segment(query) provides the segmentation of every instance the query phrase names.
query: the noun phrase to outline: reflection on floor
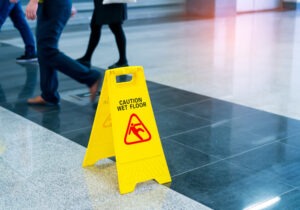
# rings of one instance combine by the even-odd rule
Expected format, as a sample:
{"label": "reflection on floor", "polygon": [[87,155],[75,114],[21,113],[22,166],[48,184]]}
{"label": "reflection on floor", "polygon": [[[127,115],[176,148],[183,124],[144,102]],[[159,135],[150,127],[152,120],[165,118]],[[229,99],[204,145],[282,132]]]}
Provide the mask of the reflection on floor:
{"label": "reflection on floor", "polygon": [[208,208],[162,185],[159,185],[154,182],[150,182],[139,184],[135,191],[131,193],[123,195],[119,195],[117,175],[115,164],[112,160],[106,159],[102,160],[94,166],[86,168],[82,168],[81,164],[85,153],[85,148],[27,120],[0,107],[0,122],[2,126],[0,128],[0,167],[1,171],[0,178],[1,182],[0,205],[0,209],[108,209],[162,209],[180,209],[209,210]]}
{"label": "reflection on floor", "polygon": [[[224,31],[229,20],[217,19],[215,20],[174,22],[155,25],[143,26],[142,35],[160,28],[163,33],[152,33],[153,43],[167,41],[158,49],[148,48],[142,39],[135,39],[132,48],[141,53],[141,48],[150,50],[137,55],[132,60],[140,59],[138,63],[145,63],[145,68],[150,79],[147,83],[165,153],[173,181],[170,188],[212,209],[241,209],[269,201],[275,201],[269,209],[298,209],[300,204],[300,169],[300,122],[293,105],[297,98],[293,91],[298,86],[288,89],[289,80],[275,80],[280,77],[279,71],[284,78],[283,70],[279,66],[276,70],[276,77],[270,76],[274,65],[269,59],[276,57],[281,66],[289,65],[290,60],[285,61],[274,55],[273,50],[261,48],[258,57],[249,57],[248,51],[238,45],[246,47],[254,43],[240,43],[242,35],[230,36],[228,40],[235,39],[236,49],[239,59],[232,63],[232,54],[226,53],[229,48],[220,43],[222,33],[216,33],[214,38],[214,52],[210,51],[209,43],[202,41],[203,49],[199,50],[196,55],[203,55],[199,62],[196,57],[181,57],[185,61],[162,59],[160,69],[146,58],[138,57],[142,54],[155,56],[160,50],[166,54],[162,57],[178,55],[182,52],[184,43],[193,51],[192,40],[174,36],[178,46],[179,54],[170,50],[168,35],[172,33],[166,29],[176,26],[185,26],[179,30],[179,34],[190,32],[204,35],[203,39],[210,39],[204,34],[204,29],[213,25],[215,30]],[[22,50],[7,44],[2,44],[0,54],[1,71],[0,76],[0,106],[20,115],[62,136],[70,140],[83,146],[87,145],[95,111],[91,104],[80,104],[67,100],[62,100],[60,108],[26,106],[25,99],[38,93],[38,65],[17,65],[14,60]],[[282,24],[286,23],[286,32],[293,29],[289,24],[289,19],[294,21],[296,27],[297,17],[292,13],[279,14],[267,13],[263,14],[242,16],[234,21],[237,25],[243,19],[263,19],[274,27],[273,22],[282,16]],[[60,93],[64,94],[76,90],[84,92],[84,87],[60,74]],[[283,32],[273,39],[281,39],[282,46],[270,41],[269,46],[274,47],[293,48],[294,42],[286,38]],[[276,111],[282,105],[277,98],[286,92],[290,93],[286,102],[291,102],[286,113]],[[76,31],[64,36],[69,38],[63,46],[66,49],[86,32]],[[63,172],[56,178],[72,183],[74,182],[73,171],[67,172],[67,177],[61,176]],[[254,99],[261,86],[263,92],[256,101],[247,103],[243,94],[251,93],[248,98]],[[7,149],[2,152],[0,166],[4,164],[6,170],[11,170],[19,165],[6,166],[3,162]],[[29,184],[34,184],[36,179],[47,179],[48,183],[55,181],[50,177],[39,177],[35,175]],[[76,197],[64,201],[65,195],[59,196],[63,205],[71,205]],[[1,124],[15,124],[10,119],[11,113],[3,120],[1,111]],[[261,72],[263,79],[255,66],[257,62],[264,65],[266,72]],[[3,130],[0,135],[4,145],[0,151],[9,144]],[[54,192],[58,182],[54,182],[43,198]],[[263,94],[276,96],[265,103],[262,102]],[[278,89],[273,86],[277,81],[283,89],[279,95],[274,93]],[[286,71],[297,72],[298,64],[294,61],[293,68]],[[39,137],[32,137],[30,147],[34,147],[35,139],[39,142]],[[232,96],[226,92],[231,84],[233,89]],[[129,36],[137,29],[128,27]],[[43,187],[43,182],[38,182],[37,191]],[[267,37],[256,37],[255,40],[264,41]],[[22,135],[22,129],[10,135]],[[183,69],[190,73],[185,77],[182,73]],[[287,58],[289,54],[281,51],[283,57]],[[267,107],[273,107],[272,112],[266,112]],[[206,94],[198,94],[201,87]],[[109,62],[102,54],[103,63]],[[103,48],[109,48],[105,39]],[[260,81],[253,84],[254,76]],[[204,51],[208,51],[213,58],[207,56]],[[268,56],[267,62],[262,60],[263,56]],[[39,165],[44,170],[49,167],[45,165]],[[5,185],[9,193],[11,185]],[[222,67],[229,71],[221,73]],[[7,197],[1,195],[2,200],[6,201]],[[295,113],[295,119],[291,118],[291,113]],[[202,68],[196,73],[197,65]],[[192,76],[199,81],[192,82]],[[200,29],[192,30],[197,25]],[[164,68],[164,75],[159,71]],[[92,176],[97,180],[102,177]],[[237,71],[245,70],[246,74]],[[274,106],[270,106],[270,102],[274,102]],[[122,198],[123,202],[127,202],[126,198]],[[167,205],[160,209],[168,209]],[[68,155],[74,155],[70,150]],[[71,54],[79,58],[78,54]],[[250,50],[251,56],[255,54]],[[5,180],[0,174],[1,180]],[[71,148],[76,147],[73,143]],[[243,80],[238,82],[237,78]]]}

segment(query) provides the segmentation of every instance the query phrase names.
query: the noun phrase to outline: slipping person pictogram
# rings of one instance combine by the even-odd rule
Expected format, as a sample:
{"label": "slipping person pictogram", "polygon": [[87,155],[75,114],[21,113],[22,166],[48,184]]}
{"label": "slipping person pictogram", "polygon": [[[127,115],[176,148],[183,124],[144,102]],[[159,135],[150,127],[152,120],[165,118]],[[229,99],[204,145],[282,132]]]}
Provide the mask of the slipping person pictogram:
{"label": "slipping person pictogram", "polygon": [[[130,144],[139,143],[143,142],[148,141],[151,139],[151,134],[136,114],[132,114],[130,117],[126,132],[124,142],[125,140],[125,144]],[[135,135],[130,135],[133,134]]]}
{"label": "slipping person pictogram", "polygon": [[129,134],[130,136],[131,132],[141,140],[139,141],[143,141],[143,138],[140,134],[139,136],[139,132],[143,132],[145,131],[141,128],[135,128],[138,126],[142,124],[138,123],[136,124],[132,123],[131,124],[129,132]]}

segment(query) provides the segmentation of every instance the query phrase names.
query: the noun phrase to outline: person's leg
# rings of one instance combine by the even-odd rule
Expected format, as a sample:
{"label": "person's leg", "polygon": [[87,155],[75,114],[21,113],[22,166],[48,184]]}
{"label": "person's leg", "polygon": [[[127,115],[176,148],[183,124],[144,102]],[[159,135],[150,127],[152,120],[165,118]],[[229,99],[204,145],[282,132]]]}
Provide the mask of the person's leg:
{"label": "person's leg", "polygon": [[128,65],[127,61],[126,52],[126,37],[122,27],[122,23],[115,23],[113,24],[109,24],[109,27],[113,33],[115,37],[116,42],[118,49],[119,54],[119,58],[118,62],[108,68],[113,68],[117,67],[126,66]]}
{"label": "person's leg", "polygon": [[[41,97],[45,102],[55,104],[59,103],[60,97],[57,90],[58,88],[58,81],[57,74],[56,70],[52,67],[48,61],[47,55],[43,51],[45,50],[53,44],[57,45],[58,39],[59,38],[49,34],[48,30],[52,30],[49,27],[51,24],[47,18],[47,16],[44,12],[44,4],[39,4],[37,15],[38,16],[37,21],[36,29],[37,49],[37,53],[39,65],[40,73],[40,79]],[[33,104],[37,103],[38,105],[37,97],[28,100],[28,103]],[[51,44],[50,42],[51,39]]]}
{"label": "person's leg", "polygon": [[0,31],[2,27],[2,26],[6,20],[9,15],[11,11],[14,6],[14,4],[10,3],[9,0],[1,0],[0,3]]}
{"label": "person's leg", "polygon": [[33,34],[25,18],[25,16],[21,6],[20,2],[19,2],[15,4],[9,15],[15,27],[16,28],[17,28],[20,33],[23,40],[25,44],[25,54],[29,59],[29,57],[36,58],[36,55],[35,42]]}
{"label": "person's leg", "polygon": [[[96,94],[95,87],[99,84],[100,74],[98,71],[88,69],[74,60],[60,52],[58,49],[58,42],[64,27],[71,14],[71,1],[63,2],[59,0],[53,0],[51,1],[45,1],[41,4],[39,4],[37,26],[37,41],[38,55],[40,67],[40,83],[42,92],[41,96],[44,101],[56,104],[59,102],[58,85],[56,70],[58,70],[76,80],[87,85],[90,89],[91,95]],[[35,104],[41,102],[40,98],[36,97],[27,101],[31,104]]]}
{"label": "person's leg", "polygon": [[92,19],[90,26],[91,27],[91,31],[90,35],[87,49],[85,53],[81,58],[77,59],[80,63],[88,67],[92,66],[91,65],[91,62],[92,56],[99,42],[101,35],[101,33],[102,25],[95,24],[94,19]]}

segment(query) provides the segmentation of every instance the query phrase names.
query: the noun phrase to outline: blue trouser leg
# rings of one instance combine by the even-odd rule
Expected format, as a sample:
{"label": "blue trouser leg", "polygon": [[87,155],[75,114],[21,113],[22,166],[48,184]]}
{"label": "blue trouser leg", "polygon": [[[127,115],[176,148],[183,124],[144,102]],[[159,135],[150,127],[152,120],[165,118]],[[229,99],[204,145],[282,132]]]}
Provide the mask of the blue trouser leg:
{"label": "blue trouser leg", "polygon": [[22,38],[25,45],[25,53],[28,54],[35,54],[35,44],[34,37],[30,28],[27,22],[26,21],[25,16],[22,10],[20,2],[16,3],[16,4],[8,2],[10,1],[8,0],[1,0],[0,3],[0,30],[8,16],[10,17],[15,27],[16,28],[17,28],[20,33]]}
{"label": "blue trouser leg", "polygon": [[14,6],[11,11],[9,15],[15,27],[16,28],[17,28],[20,33],[23,40],[25,44],[25,53],[29,55],[32,55],[36,53],[35,50],[35,42],[33,34],[25,18],[25,16],[21,6],[20,1],[18,3],[14,4]]}
{"label": "blue trouser leg", "polygon": [[1,0],[0,3],[0,30],[2,26],[9,15],[14,5],[15,4],[10,3],[9,0]]}
{"label": "blue trouser leg", "polygon": [[58,70],[81,83],[86,84],[89,88],[97,81],[100,76],[100,72],[89,69],[59,51],[58,46],[58,42],[62,32],[71,14],[71,0],[44,0],[43,4],[39,4],[38,13],[37,28],[36,32],[37,40],[38,58],[40,66],[40,79],[42,94],[41,96],[48,102],[56,103],[59,101],[57,72],[55,71]]}

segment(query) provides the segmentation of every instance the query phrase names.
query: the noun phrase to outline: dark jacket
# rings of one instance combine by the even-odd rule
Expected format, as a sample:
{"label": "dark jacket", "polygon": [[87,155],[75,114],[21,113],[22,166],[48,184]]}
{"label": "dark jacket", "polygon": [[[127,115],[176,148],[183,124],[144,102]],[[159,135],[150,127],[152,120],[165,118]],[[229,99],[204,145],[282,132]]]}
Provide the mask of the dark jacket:
{"label": "dark jacket", "polygon": [[127,5],[122,3],[108,4],[104,5],[102,4],[103,0],[94,0],[94,7],[95,7],[93,12],[92,21],[95,24],[104,25],[102,24],[120,23],[127,19]]}

